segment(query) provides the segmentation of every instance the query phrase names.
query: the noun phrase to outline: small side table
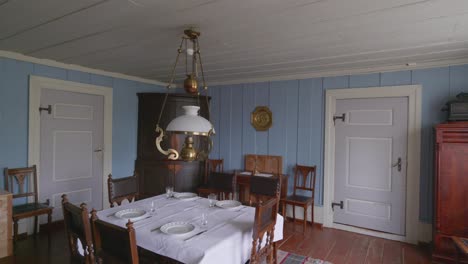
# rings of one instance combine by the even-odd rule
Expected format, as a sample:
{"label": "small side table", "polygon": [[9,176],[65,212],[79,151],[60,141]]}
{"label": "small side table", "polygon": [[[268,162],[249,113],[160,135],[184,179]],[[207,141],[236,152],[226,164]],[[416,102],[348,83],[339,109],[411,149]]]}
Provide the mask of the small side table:
{"label": "small side table", "polygon": [[452,236],[452,239],[455,244],[457,249],[456,262],[456,263],[460,263],[460,257],[463,253],[463,255],[468,255],[468,238],[467,238]]}

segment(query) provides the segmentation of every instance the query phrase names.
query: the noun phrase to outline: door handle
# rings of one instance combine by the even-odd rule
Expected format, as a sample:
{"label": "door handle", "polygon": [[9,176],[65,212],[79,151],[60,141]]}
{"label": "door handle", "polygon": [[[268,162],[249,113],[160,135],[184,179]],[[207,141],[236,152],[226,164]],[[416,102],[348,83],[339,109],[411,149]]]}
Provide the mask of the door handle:
{"label": "door handle", "polygon": [[94,150],[95,153],[100,152],[102,152],[102,149],[98,149]]}
{"label": "door handle", "polygon": [[401,157],[399,157],[396,163],[391,166],[393,167],[397,167],[397,168],[399,172],[401,171],[401,167],[402,163]]}

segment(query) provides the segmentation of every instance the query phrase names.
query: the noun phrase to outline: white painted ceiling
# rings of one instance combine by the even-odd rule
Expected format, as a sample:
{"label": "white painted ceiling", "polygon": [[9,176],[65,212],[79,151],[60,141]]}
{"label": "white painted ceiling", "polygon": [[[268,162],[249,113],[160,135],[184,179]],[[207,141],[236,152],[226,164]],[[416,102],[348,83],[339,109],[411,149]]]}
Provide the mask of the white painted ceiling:
{"label": "white painted ceiling", "polygon": [[[468,0],[0,0],[0,50],[12,51],[35,57],[162,81],[168,81],[183,29],[192,25],[197,26],[202,33],[200,43],[208,84],[284,78],[293,76],[326,74],[332,72],[351,72],[360,69],[388,68],[439,61],[468,59]],[[183,78],[184,68],[178,67],[178,79]]]}

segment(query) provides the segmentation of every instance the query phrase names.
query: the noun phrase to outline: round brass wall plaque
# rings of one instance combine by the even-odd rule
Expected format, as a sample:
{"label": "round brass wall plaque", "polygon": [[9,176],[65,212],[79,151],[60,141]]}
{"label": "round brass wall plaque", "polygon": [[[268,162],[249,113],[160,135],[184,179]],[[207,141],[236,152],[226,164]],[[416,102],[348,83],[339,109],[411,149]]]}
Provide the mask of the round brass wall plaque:
{"label": "round brass wall plaque", "polygon": [[272,127],[272,113],[267,106],[257,106],[251,115],[251,123],[254,128],[258,131],[265,131]]}

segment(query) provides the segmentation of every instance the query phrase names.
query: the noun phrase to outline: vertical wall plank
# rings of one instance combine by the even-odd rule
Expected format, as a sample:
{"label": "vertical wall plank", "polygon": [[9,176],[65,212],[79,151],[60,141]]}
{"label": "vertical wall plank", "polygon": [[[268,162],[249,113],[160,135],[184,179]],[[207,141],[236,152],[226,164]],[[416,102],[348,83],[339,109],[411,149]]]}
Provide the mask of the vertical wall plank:
{"label": "vertical wall plank", "polygon": [[[113,96],[113,160],[112,167],[113,175],[115,174],[117,178],[132,175],[134,168],[134,162],[136,158],[137,118],[137,107],[136,84],[135,82],[121,79],[114,79]],[[128,129],[120,129],[124,127]]]}
{"label": "vertical wall plank", "polygon": [[221,94],[220,95],[220,103],[222,107],[220,109],[220,136],[219,140],[220,148],[220,158],[224,158],[224,170],[231,170],[231,142],[230,140],[232,135],[231,126],[234,124],[231,124],[231,101],[232,91],[231,86],[222,86],[220,89]]}
{"label": "vertical wall plank", "polygon": [[[255,86],[252,84],[244,84],[242,90],[243,88],[243,106],[242,113],[243,117],[242,132],[242,136],[243,142],[242,140],[243,157],[246,154],[256,154],[256,131],[254,127],[250,124],[251,113],[254,109],[256,104],[255,99]],[[241,168],[244,168],[244,158],[242,158],[243,164]]]}
{"label": "vertical wall plank", "polygon": [[406,85],[410,85],[411,83],[411,71],[399,71],[397,72],[389,72],[381,73],[381,86],[391,86]]}
{"label": "vertical wall plank", "polygon": [[378,73],[373,73],[375,74],[355,75],[350,76],[349,84],[350,88],[371,87],[375,87],[379,86],[380,82],[380,74]]}
{"label": "vertical wall plank", "polygon": [[108,87],[112,87],[113,85],[113,78],[107,76],[103,76],[94,74],[91,74],[90,77],[90,83],[94,85],[96,85]]}
{"label": "vertical wall plank", "polygon": [[286,102],[287,106],[286,113],[287,118],[285,124],[287,128],[286,133],[286,154],[283,158],[287,165],[283,169],[285,173],[289,175],[288,188],[289,192],[292,192],[293,188],[293,168],[297,162],[298,135],[298,128],[299,106],[298,102],[299,90],[299,83],[297,80],[295,87],[288,87],[288,91],[286,96],[287,100]]}
{"label": "vertical wall plank", "polygon": [[213,148],[210,154],[211,159],[219,159],[220,157],[220,140],[219,142],[220,134],[220,119],[219,115],[220,111],[220,88],[218,87],[213,87],[208,90],[211,97],[210,106],[211,117],[211,121],[214,126],[215,130],[215,134],[212,138],[213,140]]}
{"label": "vertical wall plank", "polygon": [[34,74],[37,75],[45,77],[53,78],[63,80],[67,80],[67,70],[59,68],[48,66],[38,64],[34,64]]}
{"label": "vertical wall plank", "polygon": [[91,83],[91,75],[92,74],[83,72],[72,70],[67,70],[67,80],[77,82],[89,84]]}
{"label": "vertical wall plank", "polygon": [[243,161],[242,146],[242,141],[243,127],[242,129],[243,121],[243,93],[242,85],[233,85],[231,88],[231,131],[230,144],[231,146],[230,151],[231,153],[230,168],[239,170],[243,168],[242,159]]}
{"label": "vertical wall plank", "polygon": [[412,80],[413,84],[420,84],[423,86],[422,101],[422,118],[421,141],[421,177],[420,186],[421,190],[420,195],[421,204],[420,213],[421,220],[430,222],[432,218],[433,168],[434,138],[434,133],[433,129],[434,125],[445,121],[446,117],[444,113],[440,111],[449,97],[449,70],[447,66],[444,68],[436,68],[432,69],[416,70],[412,72]]}
{"label": "vertical wall plank", "polygon": [[316,188],[315,197],[316,205],[321,205],[321,200],[323,176],[322,170],[323,126],[322,120],[323,114],[323,98],[322,79],[320,78],[301,80],[299,83],[299,87],[298,138],[298,150],[297,163],[300,164],[310,166],[317,165],[317,171]]}
{"label": "vertical wall plank", "polygon": [[[273,116],[273,123],[272,127],[268,131],[268,155],[275,155],[284,157],[286,154],[286,142],[284,139],[286,136],[286,130],[289,129],[285,124],[287,117],[287,94],[290,89],[297,87],[297,81],[276,81],[270,83],[269,106]],[[283,173],[287,163],[283,159]]]}
{"label": "vertical wall plank", "polygon": [[[254,83],[255,91],[255,101],[256,105],[254,106],[268,106],[269,104],[269,83],[256,83],[255,85]],[[269,138],[268,135],[268,131],[256,131],[256,153],[264,155],[268,154],[268,142]],[[250,110],[253,111],[254,109]]]}
{"label": "vertical wall plank", "polygon": [[450,69],[450,97],[454,97],[458,94],[462,92],[468,92],[468,65],[462,65],[460,66],[451,66]]}
{"label": "vertical wall plank", "polygon": [[349,88],[349,76],[339,76],[335,77],[327,77],[323,79],[323,87],[326,89],[332,89]]}

